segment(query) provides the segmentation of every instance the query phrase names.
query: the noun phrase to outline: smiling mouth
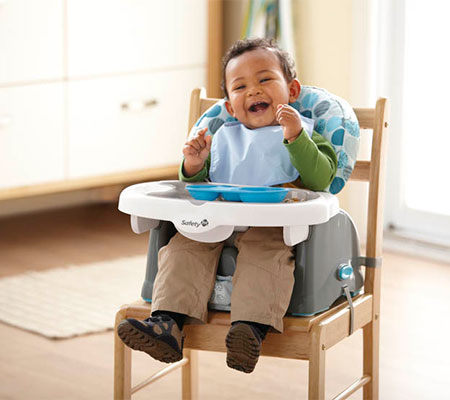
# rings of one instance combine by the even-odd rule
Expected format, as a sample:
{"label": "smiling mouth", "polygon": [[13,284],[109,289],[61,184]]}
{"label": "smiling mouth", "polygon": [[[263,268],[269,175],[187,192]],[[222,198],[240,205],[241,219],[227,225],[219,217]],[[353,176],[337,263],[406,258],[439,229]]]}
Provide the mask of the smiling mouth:
{"label": "smiling mouth", "polygon": [[252,112],[258,112],[266,110],[269,106],[269,104],[265,102],[256,102],[249,107],[249,111]]}

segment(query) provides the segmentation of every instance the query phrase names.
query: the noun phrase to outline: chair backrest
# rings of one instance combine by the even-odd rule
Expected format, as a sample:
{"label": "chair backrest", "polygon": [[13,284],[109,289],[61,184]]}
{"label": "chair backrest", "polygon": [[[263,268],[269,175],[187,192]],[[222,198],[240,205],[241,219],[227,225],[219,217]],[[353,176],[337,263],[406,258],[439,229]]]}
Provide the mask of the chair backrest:
{"label": "chair backrest", "polygon": [[[363,134],[367,130],[372,130],[371,160],[357,160],[349,180],[369,182],[369,189],[367,220],[367,232],[366,257],[373,259],[380,259],[382,254],[383,216],[384,183],[385,179],[386,137],[388,102],[386,98],[379,98],[374,108],[353,108]],[[203,113],[221,99],[213,98],[207,98],[205,89],[201,88],[192,90],[188,132]],[[374,313],[379,311],[380,272],[380,268],[366,268],[364,289],[366,293],[374,294]]]}
{"label": "chair backrest", "polygon": [[[367,224],[366,257],[375,260],[381,261],[382,251],[383,229],[383,211],[385,180],[385,169],[387,148],[388,106],[388,100],[385,98],[378,98],[375,108],[355,108],[354,110],[359,122],[360,127],[364,134],[364,130],[372,130],[372,137],[371,156],[369,161],[362,161],[358,160],[350,177],[350,180],[369,182],[369,191],[367,213]],[[373,299],[372,320],[378,317],[380,310],[381,270],[376,267],[366,268],[364,287],[365,293],[369,293],[373,295]]]}

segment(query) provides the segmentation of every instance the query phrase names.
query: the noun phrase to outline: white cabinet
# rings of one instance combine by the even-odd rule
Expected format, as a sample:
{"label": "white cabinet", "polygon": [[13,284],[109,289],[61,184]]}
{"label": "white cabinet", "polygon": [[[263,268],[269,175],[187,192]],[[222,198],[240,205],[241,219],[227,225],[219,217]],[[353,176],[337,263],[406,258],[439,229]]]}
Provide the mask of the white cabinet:
{"label": "white cabinet", "polygon": [[208,5],[207,0],[0,0],[0,199],[19,197],[22,189],[45,184],[45,192],[70,187],[83,188],[83,182],[112,182],[104,177],[127,176],[131,180],[154,168],[174,168],[181,160],[182,148],[187,132],[188,108],[191,90],[199,86],[206,86]]}
{"label": "white cabinet", "polygon": [[163,72],[158,72],[138,75],[71,82],[68,87],[69,163],[69,178],[76,178],[144,168],[178,164],[181,160],[183,145],[186,141],[188,125],[188,108],[193,82],[200,83],[204,81],[205,68],[194,68]]}
{"label": "white cabinet", "polygon": [[0,85],[13,82],[26,82],[36,80],[45,80],[63,77],[63,48],[64,35],[63,30],[63,0],[1,0],[0,5]]}
{"label": "white cabinet", "polygon": [[52,83],[4,88],[0,88],[0,189],[17,186],[37,184],[60,180],[64,179],[64,83]]}
{"label": "white cabinet", "polygon": [[207,9],[205,0],[85,0],[68,0],[68,76],[81,76],[121,72],[140,71],[157,68],[179,67],[206,63],[206,44],[207,34],[206,29]]}

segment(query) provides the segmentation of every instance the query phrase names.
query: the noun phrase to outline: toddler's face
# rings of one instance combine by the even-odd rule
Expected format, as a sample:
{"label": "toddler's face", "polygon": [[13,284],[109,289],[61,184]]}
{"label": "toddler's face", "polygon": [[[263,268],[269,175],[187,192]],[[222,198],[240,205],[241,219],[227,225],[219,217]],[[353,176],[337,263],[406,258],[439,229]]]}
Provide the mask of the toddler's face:
{"label": "toddler's face", "polygon": [[[287,104],[296,100],[300,87],[297,80],[288,83],[285,78],[277,55],[269,49],[259,49],[250,51],[230,60],[225,71],[226,85],[229,97],[226,106],[229,113],[250,129],[279,124],[275,118],[278,104]],[[295,84],[298,90],[291,90]]]}

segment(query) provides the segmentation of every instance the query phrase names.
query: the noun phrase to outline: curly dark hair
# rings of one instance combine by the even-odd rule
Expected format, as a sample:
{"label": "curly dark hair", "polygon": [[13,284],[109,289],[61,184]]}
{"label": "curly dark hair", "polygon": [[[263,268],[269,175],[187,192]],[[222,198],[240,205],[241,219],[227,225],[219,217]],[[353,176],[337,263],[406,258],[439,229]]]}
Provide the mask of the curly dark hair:
{"label": "curly dark hair", "polygon": [[275,40],[263,38],[257,38],[253,39],[237,40],[229,49],[222,60],[222,78],[221,87],[226,97],[228,98],[228,92],[226,88],[226,79],[225,74],[226,68],[230,60],[239,56],[246,52],[259,49],[268,49],[274,51],[278,58],[285,78],[288,83],[292,81],[292,79],[296,78],[296,73],[293,60],[290,54],[280,49]]}

